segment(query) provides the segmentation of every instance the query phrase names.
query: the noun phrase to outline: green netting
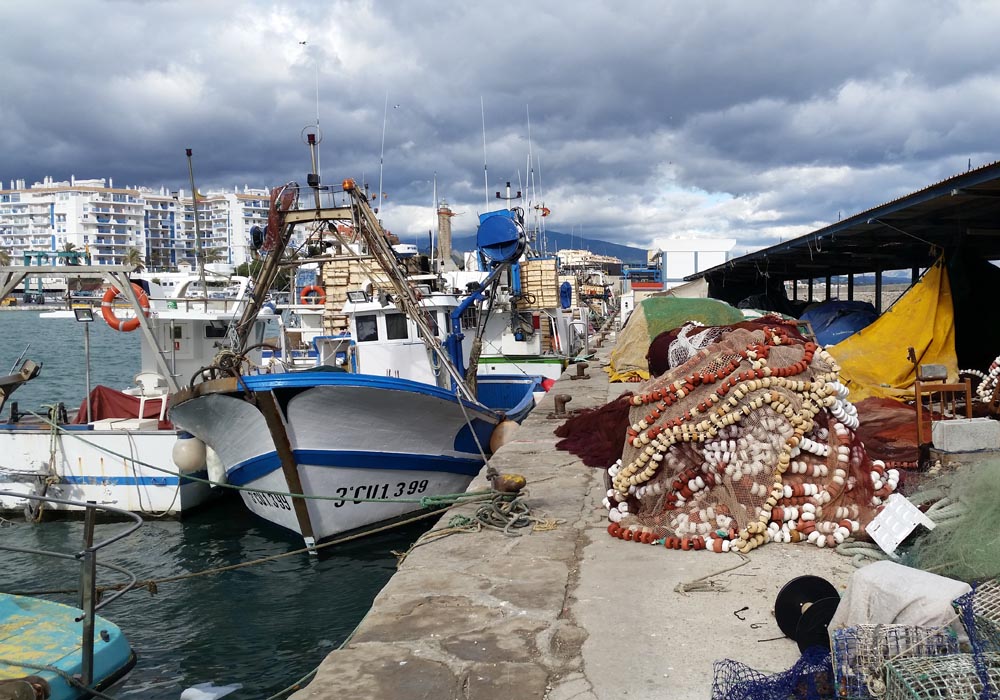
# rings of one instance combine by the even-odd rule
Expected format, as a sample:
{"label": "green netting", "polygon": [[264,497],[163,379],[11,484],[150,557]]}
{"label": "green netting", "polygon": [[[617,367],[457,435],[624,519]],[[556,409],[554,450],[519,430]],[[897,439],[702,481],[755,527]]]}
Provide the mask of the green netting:
{"label": "green netting", "polygon": [[651,341],[660,333],[678,328],[688,321],[695,321],[707,326],[721,326],[734,324],[745,320],[742,311],[724,302],[713,299],[691,299],[667,297],[652,297],[639,302],[619,334],[607,370],[611,376],[611,381],[631,381],[637,379],[645,380],[650,377],[646,357]]}

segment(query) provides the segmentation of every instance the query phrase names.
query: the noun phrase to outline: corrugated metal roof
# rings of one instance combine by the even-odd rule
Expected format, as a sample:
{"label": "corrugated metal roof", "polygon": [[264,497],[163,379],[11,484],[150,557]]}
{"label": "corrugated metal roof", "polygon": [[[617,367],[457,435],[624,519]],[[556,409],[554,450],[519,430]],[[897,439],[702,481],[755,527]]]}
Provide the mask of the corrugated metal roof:
{"label": "corrugated metal roof", "polygon": [[1000,165],[998,161],[944,180],[800,237],[740,257],[685,278],[691,280],[704,277],[714,284],[748,286],[763,286],[786,280],[927,267],[940,252],[961,248],[973,256],[989,260],[1000,260]]}

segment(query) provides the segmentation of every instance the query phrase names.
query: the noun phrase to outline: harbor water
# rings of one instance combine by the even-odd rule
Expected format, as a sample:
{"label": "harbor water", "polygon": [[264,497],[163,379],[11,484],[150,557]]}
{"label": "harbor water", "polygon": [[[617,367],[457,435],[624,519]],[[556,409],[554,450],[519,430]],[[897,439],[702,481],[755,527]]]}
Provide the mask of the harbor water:
{"label": "harbor water", "polygon": [[[184,689],[202,683],[241,684],[243,688],[225,697],[240,700],[268,698],[302,677],[351,634],[397,566],[394,551],[405,550],[429,526],[430,520],[328,548],[316,556],[297,554],[255,565],[202,576],[192,574],[292,552],[302,547],[302,540],[250,515],[237,497],[229,496],[180,520],[148,519],[136,534],[101,551],[100,560],[123,566],[142,580],[187,577],[130,592],[102,610],[101,614],[122,628],[138,656],[137,665],[115,697],[154,700],[177,700]],[[69,408],[78,407],[84,395],[83,330],[75,321],[42,319],[34,312],[0,312],[0,372],[6,372],[30,342],[26,356],[44,364],[41,375],[13,394],[22,411],[61,401]],[[78,584],[79,569],[71,563],[0,550],[0,591],[26,593],[72,589]],[[138,370],[138,337],[113,332],[97,319],[90,328],[92,385],[127,387]],[[36,525],[13,519],[0,522],[2,542],[20,547],[70,551],[80,547],[83,523],[73,520],[46,520]],[[99,573],[99,584],[116,583],[122,579],[112,572]],[[75,606],[75,595],[62,593],[45,596]],[[98,537],[121,524],[100,524]]]}

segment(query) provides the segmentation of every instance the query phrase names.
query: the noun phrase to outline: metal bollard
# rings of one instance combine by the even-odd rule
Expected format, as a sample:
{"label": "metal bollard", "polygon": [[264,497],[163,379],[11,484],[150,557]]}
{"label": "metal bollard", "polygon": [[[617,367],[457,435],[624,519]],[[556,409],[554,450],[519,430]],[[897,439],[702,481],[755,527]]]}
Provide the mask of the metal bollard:
{"label": "metal bollard", "polygon": [[589,379],[590,375],[585,373],[585,370],[589,367],[588,363],[584,362],[580,362],[576,364],[577,374],[570,376],[570,380]]}
{"label": "metal bollard", "polygon": [[560,416],[566,415],[566,404],[572,401],[572,396],[565,394],[559,394],[554,397],[555,409],[555,415]]}

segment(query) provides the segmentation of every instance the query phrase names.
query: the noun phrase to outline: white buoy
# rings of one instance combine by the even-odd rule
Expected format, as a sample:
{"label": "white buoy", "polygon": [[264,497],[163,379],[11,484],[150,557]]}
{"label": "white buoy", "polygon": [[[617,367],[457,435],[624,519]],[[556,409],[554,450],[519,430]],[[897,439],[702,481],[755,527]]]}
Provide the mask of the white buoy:
{"label": "white buoy", "polygon": [[204,469],[206,465],[206,444],[188,432],[180,431],[172,449],[172,461],[182,473],[192,473]]}

